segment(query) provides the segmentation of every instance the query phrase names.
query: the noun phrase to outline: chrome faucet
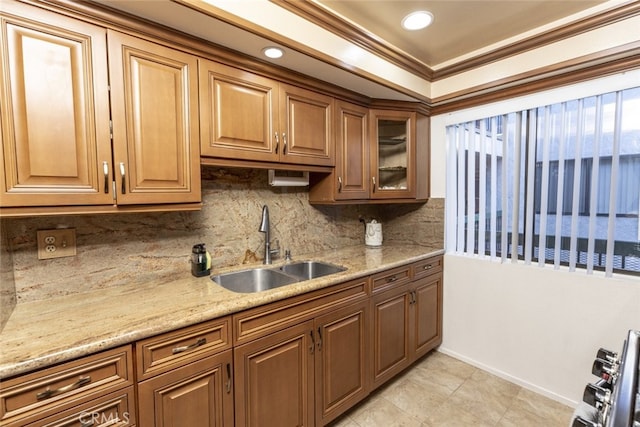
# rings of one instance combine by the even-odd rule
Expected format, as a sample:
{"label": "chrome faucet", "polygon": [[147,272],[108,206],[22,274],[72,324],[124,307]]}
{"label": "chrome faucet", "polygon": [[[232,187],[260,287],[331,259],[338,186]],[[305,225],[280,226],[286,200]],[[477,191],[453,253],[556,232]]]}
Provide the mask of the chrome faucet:
{"label": "chrome faucet", "polygon": [[270,232],[270,224],[268,206],[264,204],[262,212],[262,219],[259,230],[260,232],[265,233],[265,242],[264,259],[263,264],[271,264],[271,255],[279,253],[279,248],[271,249]]}

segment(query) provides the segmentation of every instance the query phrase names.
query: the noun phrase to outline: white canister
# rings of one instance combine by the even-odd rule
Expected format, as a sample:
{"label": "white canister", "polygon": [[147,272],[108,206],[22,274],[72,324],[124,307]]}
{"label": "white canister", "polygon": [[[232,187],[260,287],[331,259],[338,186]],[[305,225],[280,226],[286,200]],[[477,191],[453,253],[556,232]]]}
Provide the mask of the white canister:
{"label": "white canister", "polygon": [[365,242],[366,246],[372,246],[374,247],[381,246],[383,241],[382,232],[382,224],[378,223],[374,218],[370,223],[366,223],[365,238]]}

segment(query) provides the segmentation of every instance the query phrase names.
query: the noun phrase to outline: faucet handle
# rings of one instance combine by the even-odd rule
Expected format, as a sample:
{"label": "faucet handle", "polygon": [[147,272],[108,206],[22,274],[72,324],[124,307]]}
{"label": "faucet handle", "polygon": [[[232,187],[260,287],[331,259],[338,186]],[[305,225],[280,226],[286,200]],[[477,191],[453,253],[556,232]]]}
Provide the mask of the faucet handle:
{"label": "faucet handle", "polygon": [[270,247],[269,251],[272,255],[276,255],[280,253],[280,246],[278,238],[277,240],[276,238],[271,246],[270,244]]}
{"label": "faucet handle", "polygon": [[287,261],[291,261],[292,259],[291,253],[290,249],[286,249],[285,251],[285,255],[284,260]]}

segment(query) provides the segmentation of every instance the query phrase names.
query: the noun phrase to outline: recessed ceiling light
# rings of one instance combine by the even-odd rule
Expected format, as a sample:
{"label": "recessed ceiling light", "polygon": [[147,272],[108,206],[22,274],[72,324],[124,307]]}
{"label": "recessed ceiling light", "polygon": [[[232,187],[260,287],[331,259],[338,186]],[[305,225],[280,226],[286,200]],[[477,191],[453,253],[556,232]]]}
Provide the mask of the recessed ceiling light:
{"label": "recessed ceiling light", "polygon": [[276,59],[282,57],[284,54],[283,50],[277,47],[265,47],[262,51],[262,52],[265,56],[269,58]]}
{"label": "recessed ceiling light", "polygon": [[425,28],[431,24],[434,18],[430,12],[426,11],[417,11],[409,14],[403,18],[402,23],[403,28],[410,30],[417,30]]}

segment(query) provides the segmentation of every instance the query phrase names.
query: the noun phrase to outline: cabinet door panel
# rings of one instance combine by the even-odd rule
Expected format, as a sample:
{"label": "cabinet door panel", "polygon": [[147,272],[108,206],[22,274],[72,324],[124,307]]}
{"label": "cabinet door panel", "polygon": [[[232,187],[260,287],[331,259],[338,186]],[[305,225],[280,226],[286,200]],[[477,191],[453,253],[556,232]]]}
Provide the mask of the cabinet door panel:
{"label": "cabinet door panel", "polygon": [[371,165],[372,185],[371,199],[415,198],[416,194],[415,185],[415,153],[416,113],[409,113],[398,111],[371,110],[370,132],[372,140]]}
{"label": "cabinet door panel", "polygon": [[200,202],[199,139],[197,109],[197,60],[192,55],[109,30],[108,39],[113,120],[114,152],[118,204],[163,203]]}
{"label": "cabinet door panel", "polygon": [[280,155],[275,152],[275,134],[274,123],[278,123],[275,108],[277,104],[277,83],[266,78],[207,60],[199,59],[200,106],[201,152],[203,156],[222,157],[249,160],[277,161]]}
{"label": "cabinet door panel", "polygon": [[336,184],[338,189],[335,200],[364,199],[369,199],[369,154],[370,148],[367,129],[368,125],[368,109],[341,102],[337,104],[338,118],[336,141],[336,175],[341,179]]}
{"label": "cabinet door panel", "polygon": [[11,2],[3,3],[3,10],[47,22],[43,25],[30,20],[7,16],[1,18],[2,32],[0,56],[4,66],[1,75],[0,105],[3,112],[2,117],[2,206],[33,206],[87,204],[113,204],[108,170],[106,184],[102,165],[105,161],[110,168],[111,159],[105,30],[82,22]]}
{"label": "cabinet door panel", "polygon": [[423,355],[441,343],[442,337],[442,332],[441,315],[440,311],[442,295],[442,275],[430,276],[415,282],[415,302],[413,306],[414,314],[415,318],[414,323],[415,328],[413,349],[416,357]]}
{"label": "cabinet door panel", "polygon": [[235,404],[236,408],[236,426],[284,427],[313,426],[313,357],[314,347],[312,335],[313,321],[303,323],[235,348],[236,382]]}
{"label": "cabinet door panel", "polygon": [[232,352],[228,350],[215,356],[209,357],[142,382],[139,385],[139,415],[141,427],[212,427],[233,426],[233,397],[231,388]]}
{"label": "cabinet door panel", "polygon": [[332,119],[333,109],[333,98],[325,95],[287,85],[281,84],[280,99],[282,109],[280,113],[280,122],[282,151],[281,162],[320,165],[333,166],[335,161],[334,156],[334,140]]}
{"label": "cabinet door panel", "polygon": [[367,346],[369,302],[366,301],[335,311],[316,319],[316,328],[318,332],[316,350],[316,426],[324,425],[338,416],[363,398],[368,394],[368,387],[369,363]]}
{"label": "cabinet door panel", "polygon": [[406,367],[412,361],[409,346],[409,294],[404,286],[398,289],[383,293],[375,297],[373,301],[373,352],[374,356],[373,369],[374,387],[378,386]]}

